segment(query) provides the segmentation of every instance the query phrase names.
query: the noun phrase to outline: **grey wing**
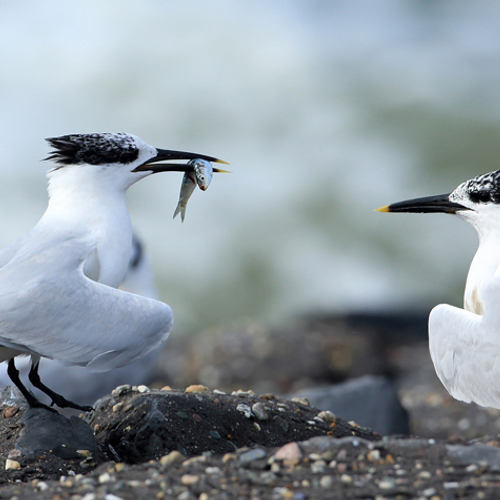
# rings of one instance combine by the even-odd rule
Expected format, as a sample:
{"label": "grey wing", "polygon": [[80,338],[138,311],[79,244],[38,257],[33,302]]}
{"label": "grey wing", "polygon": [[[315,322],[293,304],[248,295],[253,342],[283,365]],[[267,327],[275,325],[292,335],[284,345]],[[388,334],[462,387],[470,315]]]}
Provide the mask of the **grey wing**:
{"label": "grey wing", "polygon": [[71,272],[44,276],[36,280],[24,282],[22,286],[8,289],[0,288],[0,345],[36,353],[46,357],[56,359],[66,364],[86,366],[90,371],[105,371],[126,365],[151,351],[167,338],[173,326],[173,316],[170,307],[162,302],[109,287],[88,279],[79,268]]}

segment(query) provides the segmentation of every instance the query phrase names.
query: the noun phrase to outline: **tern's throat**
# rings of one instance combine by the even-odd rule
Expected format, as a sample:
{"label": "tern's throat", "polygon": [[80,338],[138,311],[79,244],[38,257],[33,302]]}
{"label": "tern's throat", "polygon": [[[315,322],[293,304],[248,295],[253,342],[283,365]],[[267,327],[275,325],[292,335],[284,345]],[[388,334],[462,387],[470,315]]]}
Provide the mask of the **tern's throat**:
{"label": "tern's throat", "polygon": [[479,241],[479,245],[470,267],[467,279],[464,296],[464,308],[477,314],[483,314],[484,310],[482,295],[482,289],[485,282],[496,272],[500,265],[500,237],[497,237],[495,232],[488,234],[480,234]]}
{"label": "tern's throat", "polygon": [[116,288],[122,281],[126,271],[131,250],[132,232],[129,214],[125,202],[125,190],[113,185],[98,177],[86,174],[74,168],[75,172],[67,172],[71,175],[58,175],[64,172],[53,173],[49,179],[49,205],[42,219],[55,227],[68,238],[81,240],[89,254],[81,256],[87,262],[86,267],[90,278]]}

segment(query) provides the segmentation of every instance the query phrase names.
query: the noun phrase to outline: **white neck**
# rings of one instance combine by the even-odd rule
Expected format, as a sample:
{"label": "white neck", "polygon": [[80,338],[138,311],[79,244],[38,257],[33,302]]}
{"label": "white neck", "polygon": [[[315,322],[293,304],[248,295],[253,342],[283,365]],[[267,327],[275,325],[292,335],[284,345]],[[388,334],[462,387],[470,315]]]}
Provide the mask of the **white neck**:
{"label": "white neck", "polygon": [[49,174],[49,204],[40,224],[49,224],[52,228],[67,234],[68,237],[80,239],[85,242],[85,247],[93,249],[93,254],[89,256],[89,266],[93,268],[92,278],[104,284],[115,287],[119,286],[125,274],[131,250],[132,232],[130,219],[125,200],[125,193],[128,186],[122,186],[112,177],[94,167],[83,166],[68,168],[64,167]]}
{"label": "white neck", "polygon": [[[467,279],[464,296],[464,308],[477,314],[483,314],[482,287],[487,279],[494,275],[500,265],[500,230],[499,225],[493,217],[489,220],[490,224],[473,224],[478,233],[479,241],[479,245],[470,267]],[[482,222],[487,222],[484,218]]]}

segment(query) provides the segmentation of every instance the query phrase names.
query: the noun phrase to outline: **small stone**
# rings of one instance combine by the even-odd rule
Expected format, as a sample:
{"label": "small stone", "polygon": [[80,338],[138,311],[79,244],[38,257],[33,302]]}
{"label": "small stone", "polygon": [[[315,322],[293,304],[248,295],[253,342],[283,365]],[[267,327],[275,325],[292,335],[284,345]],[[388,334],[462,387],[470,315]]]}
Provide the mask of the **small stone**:
{"label": "small stone", "polygon": [[137,391],[141,393],[145,393],[150,392],[150,388],[145,385],[140,385],[137,387]]}
{"label": "small stone", "polygon": [[266,393],[268,394],[263,394],[258,396],[259,399],[268,400],[273,400],[277,397],[275,395],[271,393]]}
{"label": "small stone", "polygon": [[184,467],[190,466],[190,465],[198,463],[204,463],[207,461],[207,457],[202,455],[203,456],[196,456],[185,460],[182,465]]}
{"label": "small stone", "polygon": [[342,474],[340,478],[341,482],[342,482],[346,484],[351,484],[353,481],[353,477],[347,474]]}
{"label": "small stone", "polygon": [[214,439],[221,439],[221,438],[220,434],[216,431],[215,430],[211,430],[209,433],[210,437],[212,437]]}
{"label": "small stone", "polygon": [[394,478],[384,477],[378,483],[379,488],[384,489],[390,489],[395,488],[396,484]]}
{"label": "small stone", "polygon": [[210,475],[213,474],[217,474],[221,472],[221,469],[218,467],[214,466],[212,467],[208,467],[205,469],[205,473]]}
{"label": "small stone", "polygon": [[105,493],[104,500],[123,500],[123,498],[110,493],[106,494]]}
{"label": "small stone", "polygon": [[250,419],[251,418],[254,416],[249,406],[244,404],[239,404],[236,409],[238,411],[242,412],[246,418]]}
{"label": "small stone", "polygon": [[377,449],[373,449],[367,453],[366,457],[368,461],[375,461],[380,460],[381,455],[379,450]]}
{"label": "small stone", "polygon": [[115,464],[115,471],[117,472],[121,472],[125,467],[125,463],[121,462]]}
{"label": "small stone", "polygon": [[16,406],[10,406],[6,408],[5,408],[2,413],[3,418],[7,419],[11,418],[17,414],[19,412],[20,408]]}
{"label": "small stone", "polygon": [[160,464],[163,466],[170,466],[184,461],[185,457],[179,451],[175,450],[160,458]]}
{"label": "small stone", "polygon": [[41,481],[37,483],[36,487],[41,491],[46,491],[49,487],[49,486],[46,482],[42,481]]}
{"label": "small stone", "polygon": [[269,418],[264,406],[261,402],[256,402],[252,407],[252,411],[256,418],[261,421],[265,421]]}
{"label": "small stone", "polygon": [[19,462],[15,460],[7,459],[5,464],[5,468],[6,470],[11,469],[16,470],[21,468],[21,466]]}
{"label": "small stone", "polygon": [[261,426],[256,422],[254,422],[253,425],[256,430],[261,431]]}
{"label": "small stone", "polygon": [[216,389],[215,388],[212,392],[215,394],[222,395],[226,395],[226,392]]}
{"label": "small stone", "polygon": [[290,400],[293,402],[302,404],[302,405],[310,407],[310,400],[309,402],[308,398],[302,397],[295,397]]}
{"label": "small stone", "polygon": [[230,461],[236,460],[237,459],[237,455],[233,453],[227,453],[222,457],[222,461],[224,464]]}
{"label": "small stone", "polygon": [[177,416],[182,419],[188,419],[188,417],[187,413],[186,413],[182,411],[179,411],[175,413],[176,415]]}
{"label": "small stone", "polygon": [[209,390],[208,388],[202,385],[191,385],[185,389],[185,393],[193,393],[208,392]]}
{"label": "small stone", "polygon": [[181,482],[182,484],[187,486],[195,484],[199,481],[199,476],[190,474],[184,474],[181,478]]}
{"label": "small stone", "polygon": [[348,424],[352,427],[359,429],[361,426],[354,421],[349,421]]}
{"label": "small stone", "polygon": [[192,416],[193,420],[197,423],[200,423],[202,421],[202,417],[197,414],[193,414]]}
{"label": "small stone", "polygon": [[91,452],[89,450],[85,450],[81,449],[83,450],[76,450],[77,453],[85,457],[89,457],[91,456]]}
{"label": "small stone", "polygon": [[296,442],[292,442],[283,446],[277,450],[274,456],[276,460],[298,460],[302,457],[302,453],[297,443]]}
{"label": "small stone", "polygon": [[117,397],[119,397],[125,394],[126,393],[131,391],[131,386],[127,384],[116,387],[112,392],[111,395]]}
{"label": "small stone", "polygon": [[329,411],[321,411],[316,417],[324,421],[325,422],[332,423],[330,422],[335,422],[336,417],[335,414]]}
{"label": "small stone", "polygon": [[170,391],[174,390],[169,386],[167,385],[163,387],[162,386],[161,391]]}
{"label": "small stone", "polygon": [[233,396],[244,397],[252,397],[254,396],[254,392],[252,390],[246,391],[240,389],[236,391],[234,391],[230,394]]}
{"label": "small stone", "polygon": [[202,492],[199,497],[198,500],[209,500],[209,497],[207,493],[206,492]]}
{"label": "small stone", "polygon": [[311,484],[309,480],[305,479],[301,482],[302,487],[307,488],[311,486]]}
{"label": "small stone", "polygon": [[8,458],[11,459],[16,459],[21,457],[21,451],[17,449],[13,448],[15,449],[10,450],[9,455],[8,453]]}
{"label": "small stone", "polygon": [[323,476],[320,480],[320,482],[319,483],[322,488],[331,488],[331,487],[333,484],[333,477],[331,476]]}
{"label": "small stone", "polygon": [[101,474],[98,478],[99,483],[102,484],[109,482],[113,479],[112,478],[110,474],[106,472],[106,473]]}
{"label": "small stone", "polygon": [[238,460],[242,463],[247,463],[251,462],[255,460],[261,459],[266,457],[266,451],[260,448],[255,448],[240,455]]}
{"label": "small stone", "polygon": [[112,407],[112,412],[118,412],[124,405],[125,404],[121,401],[120,401]]}
{"label": "small stone", "polygon": [[422,491],[422,494],[427,497],[431,497],[435,495],[437,491],[433,488],[429,488]]}
{"label": "small stone", "polygon": [[427,471],[422,471],[417,474],[417,477],[423,479],[427,479],[431,478],[431,473]]}

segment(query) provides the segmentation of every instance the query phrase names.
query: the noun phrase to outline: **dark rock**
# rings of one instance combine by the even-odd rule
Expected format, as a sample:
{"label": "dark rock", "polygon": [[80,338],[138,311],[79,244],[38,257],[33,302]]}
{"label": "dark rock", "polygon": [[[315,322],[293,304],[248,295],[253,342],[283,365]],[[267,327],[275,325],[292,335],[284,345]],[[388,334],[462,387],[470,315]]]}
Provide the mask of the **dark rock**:
{"label": "dark rock", "polygon": [[331,386],[299,391],[286,397],[306,397],[312,406],[322,410],[328,410],[345,419],[354,421],[362,426],[371,428],[382,435],[410,435],[408,412],[401,406],[395,386],[392,381],[380,376],[367,376]]}
{"label": "dark rock", "polygon": [[[285,406],[278,398],[265,403],[266,411],[270,418],[264,421],[258,419],[253,415],[247,416],[236,408],[242,404],[251,408],[258,398],[253,396],[229,395],[208,392],[200,393],[186,393],[171,391],[153,391],[146,393],[131,392],[104,398],[96,404],[96,411],[89,420],[99,442],[105,446],[111,446],[123,462],[137,463],[155,459],[175,450],[189,456],[199,455],[206,450],[220,455],[242,447],[265,446],[280,446],[289,442],[306,439],[317,435],[346,436],[357,435],[372,441],[380,438],[370,430],[353,427],[339,419],[334,422],[313,421],[319,410],[287,401]],[[192,420],[193,413],[201,417],[199,421]]]}
{"label": "dark rock", "polygon": [[[24,412],[20,420],[22,428],[15,447],[24,454],[34,454],[40,451],[51,451],[62,458],[69,458],[69,455],[74,455],[70,458],[80,458],[83,456],[77,453],[77,450],[87,450],[93,455],[100,454],[100,448],[89,425],[81,419],[75,416],[68,418],[62,415],[48,411],[44,409],[30,408]],[[64,453],[64,457],[59,454]]]}

